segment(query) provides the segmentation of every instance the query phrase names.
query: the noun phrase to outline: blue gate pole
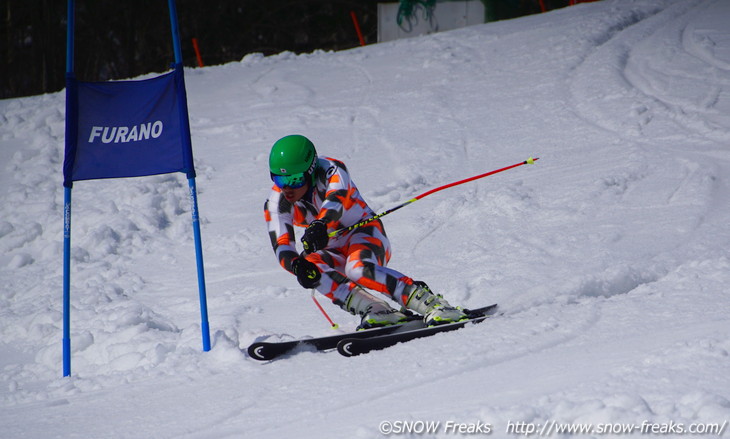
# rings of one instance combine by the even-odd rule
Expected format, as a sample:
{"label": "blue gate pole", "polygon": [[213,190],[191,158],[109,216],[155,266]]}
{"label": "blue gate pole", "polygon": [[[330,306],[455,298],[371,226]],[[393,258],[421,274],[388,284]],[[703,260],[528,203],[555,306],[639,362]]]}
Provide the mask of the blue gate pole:
{"label": "blue gate pole", "polygon": [[[201,330],[203,350],[208,352],[211,348],[210,343],[209,326],[207,306],[207,299],[205,283],[203,258],[199,218],[197,200],[197,193],[194,173],[189,172],[188,185],[189,183],[190,198],[195,245],[201,319]],[[175,2],[174,0],[168,0],[169,11],[171,23],[173,44],[175,57],[175,63],[182,71],[182,54],[179,35],[179,30]],[[186,99],[180,103],[181,120],[185,127],[184,133],[189,139],[190,133]]]}
{"label": "blue gate pole", "polygon": [[203,350],[208,352],[211,348],[210,343],[206,290],[204,275],[204,269],[202,248],[199,217],[198,213],[197,196],[195,178],[188,178],[190,194],[190,199],[192,214],[192,221],[194,236],[198,277],[199,296],[201,319],[201,330]]}
{"label": "blue gate pole", "polygon": [[179,34],[179,29],[176,8],[175,4],[175,0],[168,0],[168,4],[170,17],[175,61],[176,64],[180,64],[183,62]]}
{"label": "blue gate pole", "polygon": [[70,331],[70,270],[71,228],[71,188],[64,186],[64,249],[63,272],[63,293],[64,291],[63,304],[63,377],[70,376],[71,372],[71,354]]}
{"label": "blue gate pole", "polygon": [[[63,377],[70,376],[71,372],[70,315],[70,263],[71,241],[71,198],[72,187],[64,185],[64,245],[63,268]],[[74,0],[68,0],[67,5],[67,42],[66,73],[67,77],[73,74],[74,70],[74,9],[75,7]],[[66,94],[66,129],[67,137],[70,129],[77,129],[70,122],[70,114],[73,97],[69,95],[74,92],[67,87]]]}

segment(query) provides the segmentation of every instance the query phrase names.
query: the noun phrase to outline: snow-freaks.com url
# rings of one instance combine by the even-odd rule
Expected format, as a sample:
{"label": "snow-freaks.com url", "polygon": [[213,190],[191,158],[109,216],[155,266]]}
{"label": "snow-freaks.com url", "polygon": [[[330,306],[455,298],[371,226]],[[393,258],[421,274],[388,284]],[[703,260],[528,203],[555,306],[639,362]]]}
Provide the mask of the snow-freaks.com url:
{"label": "snow-freaks.com url", "polygon": [[506,434],[530,436],[573,435],[607,435],[636,434],[649,435],[653,434],[660,435],[674,434],[681,435],[685,434],[692,435],[709,435],[722,436],[729,422],[726,420],[722,423],[692,423],[688,424],[671,422],[659,423],[644,421],[640,424],[622,423],[603,423],[597,424],[563,423],[552,421],[541,423],[515,422],[509,421],[506,430]]}
{"label": "snow-freaks.com url", "polygon": [[633,423],[563,423],[555,421],[548,421],[544,423],[518,422],[508,421],[505,430],[487,422],[460,423],[452,421],[445,422],[416,420],[416,421],[394,420],[380,422],[379,431],[384,436],[435,434],[459,436],[493,435],[502,436],[501,432],[515,436],[540,436],[544,437],[574,435],[582,437],[586,435],[598,436],[603,435],[630,435],[634,434],[649,435],[698,435],[723,436],[728,424],[727,419],[722,423],[693,423],[689,424],[672,422],[661,423],[645,421],[639,424]]}

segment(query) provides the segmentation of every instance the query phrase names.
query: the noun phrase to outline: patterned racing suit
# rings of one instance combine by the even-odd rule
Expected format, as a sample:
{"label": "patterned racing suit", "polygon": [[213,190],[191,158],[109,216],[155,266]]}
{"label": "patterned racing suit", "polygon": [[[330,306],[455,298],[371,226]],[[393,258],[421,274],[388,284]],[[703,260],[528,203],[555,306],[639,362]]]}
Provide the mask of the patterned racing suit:
{"label": "patterned racing suit", "polygon": [[[294,226],[306,227],[317,218],[325,221],[329,232],[349,226],[375,215],[364,200],[350,176],[343,162],[330,158],[318,158],[318,165],[314,175],[315,182],[304,197],[295,203],[287,201],[278,187],[274,186],[264,207],[264,211],[272,246],[280,265],[288,271],[292,272],[291,262],[300,256],[295,247]],[[330,238],[327,248],[307,255],[306,259],[315,264],[323,275],[315,289],[337,304],[343,304],[350,291],[358,285],[386,294],[403,306],[409,297],[404,297],[404,288],[413,283],[412,279],[386,266],[391,256],[391,248],[382,223],[379,219],[334,238]]]}

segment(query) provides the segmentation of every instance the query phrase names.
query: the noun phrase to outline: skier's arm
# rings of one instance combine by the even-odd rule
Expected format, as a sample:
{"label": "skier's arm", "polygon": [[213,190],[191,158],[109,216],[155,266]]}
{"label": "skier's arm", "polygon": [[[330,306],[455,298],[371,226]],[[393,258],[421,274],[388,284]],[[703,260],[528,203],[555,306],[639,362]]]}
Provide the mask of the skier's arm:
{"label": "skier's arm", "polygon": [[342,227],[340,221],[345,211],[362,202],[359,198],[357,189],[352,182],[345,166],[340,162],[336,162],[337,166],[327,172],[327,187],[323,203],[316,218],[325,222],[330,230],[335,230]]}
{"label": "skier's arm", "polygon": [[274,192],[264,205],[264,212],[271,244],[277,258],[281,266],[288,271],[294,273],[291,262],[298,257],[295,245],[295,241],[294,230],[292,220],[291,205],[288,205],[289,211],[287,212],[283,202],[283,198]]}

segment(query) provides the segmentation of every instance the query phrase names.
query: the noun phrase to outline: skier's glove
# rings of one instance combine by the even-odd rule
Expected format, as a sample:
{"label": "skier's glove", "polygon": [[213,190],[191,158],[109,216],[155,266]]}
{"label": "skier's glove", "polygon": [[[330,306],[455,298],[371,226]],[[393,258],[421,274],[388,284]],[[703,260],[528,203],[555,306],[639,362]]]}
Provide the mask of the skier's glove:
{"label": "skier's glove", "polygon": [[327,246],[329,238],[327,231],[327,226],[325,222],[321,220],[315,220],[310,223],[301,239],[303,245],[304,251],[308,254],[324,249]]}
{"label": "skier's glove", "polygon": [[303,257],[300,257],[293,260],[291,264],[292,269],[297,278],[297,279],[301,286],[308,289],[316,287],[318,285],[321,278],[321,274],[316,265]]}

